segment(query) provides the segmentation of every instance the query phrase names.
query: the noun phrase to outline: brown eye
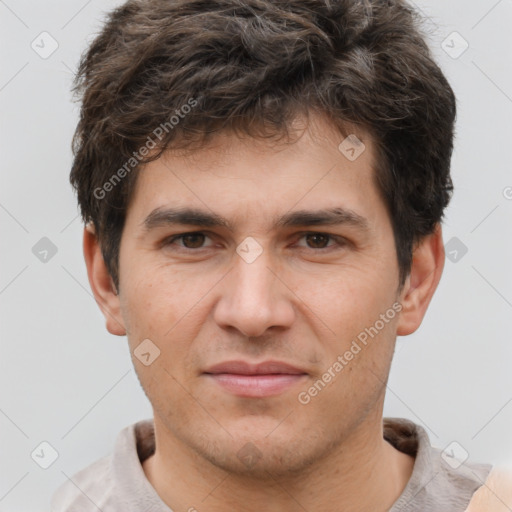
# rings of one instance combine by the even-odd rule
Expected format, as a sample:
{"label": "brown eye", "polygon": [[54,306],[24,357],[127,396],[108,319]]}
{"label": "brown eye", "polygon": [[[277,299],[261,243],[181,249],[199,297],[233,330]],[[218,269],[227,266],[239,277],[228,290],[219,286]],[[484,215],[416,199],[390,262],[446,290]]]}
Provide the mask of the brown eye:
{"label": "brown eye", "polygon": [[327,235],[319,233],[317,234],[311,234],[305,235],[308,243],[311,247],[316,249],[323,248],[327,247],[328,242],[331,237]]}
{"label": "brown eye", "polygon": [[343,237],[326,233],[316,232],[307,232],[301,234],[298,245],[302,249],[313,251],[315,253],[323,254],[338,249],[344,249],[347,245],[347,240]]}
{"label": "brown eye", "polygon": [[213,246],[211,245],[203,245],[206,239],[211,238],[202,232],[189,232],[173,236],[163,241],[162,245],[170,249],[178,251],[185,251],[189,250],[191,252],[200,249],[206,249]]}
{"label": "brown eye", "polygon": [[181,238],[185,247],[191,249],[196,249],[201,247],[204,242],[205,235],[201,233],[192,233],[186,234],[181,236]]}

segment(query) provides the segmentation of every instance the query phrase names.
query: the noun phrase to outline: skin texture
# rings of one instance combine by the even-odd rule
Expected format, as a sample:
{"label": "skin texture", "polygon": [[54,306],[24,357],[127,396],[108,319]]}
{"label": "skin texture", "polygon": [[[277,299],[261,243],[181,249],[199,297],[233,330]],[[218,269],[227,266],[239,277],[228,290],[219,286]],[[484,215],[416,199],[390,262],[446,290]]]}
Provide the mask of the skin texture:
{"label": "skin texture", "polygon": [[[412,270],[402,290],[398,290],[398,268],[390,217],[372,179],[373,143],[365,133],[354,130],[367,149],[352,163],[337,149],[343,138],[321,118],[316,118],[293,144],[274,144],[220,133],[212,145],[190,155],[170,150],[142,170],[127,215],[121,242],[119,295],[115,292],[91,226],[84,232],[84,250],[91,286],[111,334],[127,335],[135,369],[154,410],[156,453],[142,465],[146,475],[163,500],[176,512],[192,509],[256,511],[339,510],[342,501],[344,511],[386,511],[399,496],[410,477],[414,461],[382,439],[382,414],[386,385],[397,335],[407,335],[418,329],[441,276],[444,262],[441,227],[415,247]],[[258,363],[269,359],[283,361],[301,369],[306,374],[283,393],[266,398],[245,398],[228,393],[203,372],[212,365],[233,359]],[[315,210],[334,207],[348,208],[366,219],[367,231],[351,225],[274,228],[273,219],[295,210]],[[234,227],[203,228],[187,225],[164,225],[147,231],[143,222],[156,207],[196,207],[225,217]],[[309,389],[351,345],[357,335],[374,324],[398,302],[402,308],[306,406],[297,401],[299,393]],[[160,356],[147,367],[132,354],[144,339],[149,339],[160,349]],[[264,251],[249,265],[235,250],[246,237],[253,237]],[[206,238],[190,239],[188,249],[183,239],[163,243],[172,236],[193,231],[204,233]],[[335,239],[312,239],[305,234],[326,233],[346,240],[338,246]],[[248,450],[254,455],[250,463],[240,455]]]}
{"label": "skin texture", "polygon": [[469,505],[465,512],[510,512],[512,509],[512,465],[502,466],[493,468],[484,485],[475,492]]}

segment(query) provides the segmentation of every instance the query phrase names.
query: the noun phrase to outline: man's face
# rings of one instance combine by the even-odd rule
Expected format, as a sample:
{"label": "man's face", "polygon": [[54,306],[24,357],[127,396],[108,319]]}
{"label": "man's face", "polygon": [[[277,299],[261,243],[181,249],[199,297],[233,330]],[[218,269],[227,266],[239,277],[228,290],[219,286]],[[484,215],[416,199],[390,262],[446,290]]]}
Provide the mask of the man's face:
{"label": "man's face", "polygon": [[[395,342],[398,314],[392,307],[398,299],[398,267],[390,218],[372,179],[373,145],[362,133],[366,149],[353,163],[338,148],[342,138],[334,129],[318,120],[315,138],[307,131],[295,144],[276,145],[228,135],[218,136],[215,145],[195,152],[192,156],[172,151],[146,166],[140,173],[127,215],[120,248],[120,298],[122,314],[132,354],[143,340],[151,340],[161,353],[149,366],[132,356],[138,377],[154,409],[155,424],[171,443],[185,448],[223,468],[240,472],[283,474],[301,469],[326,455],[355,432],[380,422],[385,385]],[[226,219],[229,227],[170,223],[169,209],[194,209]],[[277,225],[277,220],[300,212],[316,212],[337,209],[348,212],[337,225],[322,222],[309,225],[306,219]],[[197,233],[173,240],[178,234]]]}

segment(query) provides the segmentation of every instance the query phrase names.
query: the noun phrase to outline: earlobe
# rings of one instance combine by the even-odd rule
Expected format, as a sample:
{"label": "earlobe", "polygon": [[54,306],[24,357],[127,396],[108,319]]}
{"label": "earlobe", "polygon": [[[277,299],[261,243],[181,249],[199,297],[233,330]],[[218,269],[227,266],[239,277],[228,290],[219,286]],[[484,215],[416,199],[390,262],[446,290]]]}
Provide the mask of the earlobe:
{"label": "earlobe", "polygon": [[445,256],[441,227],[439,223],[434,232],[421,240],[414,249],[411,271],[400,295],[400,302],[403,308],[397,326],[397,335],[402,336],[414,333],[421,324],[427,309],[440,280],[444,266]]}
{"label": "earlobe", "polygon": [[126,331],[123,318],[121,312],[120,299],[111,277],[105,264],[92,222],[84,227],[83,248],[84,254],[90,286],[96,301],[105,317],[107,330],[112,334],[120,336],[126,335]]}

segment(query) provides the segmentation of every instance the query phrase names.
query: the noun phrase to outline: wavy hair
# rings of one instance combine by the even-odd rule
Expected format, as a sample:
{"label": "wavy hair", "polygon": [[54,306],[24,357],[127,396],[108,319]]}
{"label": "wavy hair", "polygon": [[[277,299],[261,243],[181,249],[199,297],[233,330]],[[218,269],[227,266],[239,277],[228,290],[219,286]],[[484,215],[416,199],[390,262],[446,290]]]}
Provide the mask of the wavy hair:
{"label": "wavy hair", "polygon": [[[372,137],[376,152],[374,179],[392,219],[401,287],[410,271],[414,243],[432,232],[441,220],[453,189],[450,173],[456,107],[454,94],[443,73],[433,59],[421,29],[421,21],[414,9],[403,0],[130,0],[110,13],[101,31],[82,56],[73,90],[81,101],[80,117],[73,140],[74,159],[70,179],[77,193],[83,220],[94,224],[106,264],[117,288],[119,248],[125,215],[140,165],[159,157],[167,148],[201,147],[217,132],[226,130],[255,137],[285,137],[296,115],[322,114],[342,133],[347,123],[358,125]],[[156,150],[134,162],[134,155],[160,127],[193,98],[197,103],[172,129],[162,130]],[[134,167],[101,198],[96,191],[131,159]]]}

